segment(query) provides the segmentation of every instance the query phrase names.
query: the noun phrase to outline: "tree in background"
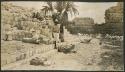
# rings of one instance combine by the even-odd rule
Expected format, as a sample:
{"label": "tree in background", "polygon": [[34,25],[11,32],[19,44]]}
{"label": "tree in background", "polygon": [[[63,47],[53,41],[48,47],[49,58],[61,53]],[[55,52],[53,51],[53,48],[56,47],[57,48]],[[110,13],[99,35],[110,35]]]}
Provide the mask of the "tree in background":
{"label": "tree in background", "polygon": [[[47,6],[42,6],[45,8],[41,9],[45,12],[45,16],[46,15],[50,13],[51,13],[53,17],[54,14],[58,16],[55,18],[57,18],[60,25],[60,32],[59,37],[62,43],[63,41],[64,43],[64,27],[63,29],[64,25],[66,25],[68,22],[68,18],[69,14],[72,16],[78,14],[78,9],[77,11],[76,6],[73,2],[69,1],[61,1],[57,2],[47,2]],[[54,10],[58,11],[57,12],[55,12],[59,14],[55,14]]]}

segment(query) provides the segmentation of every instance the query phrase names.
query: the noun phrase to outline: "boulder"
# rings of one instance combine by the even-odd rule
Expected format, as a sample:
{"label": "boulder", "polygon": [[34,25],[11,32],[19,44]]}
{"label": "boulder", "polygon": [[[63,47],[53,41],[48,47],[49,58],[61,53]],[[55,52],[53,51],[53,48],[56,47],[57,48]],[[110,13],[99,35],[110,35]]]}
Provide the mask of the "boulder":
{"label": "boulder", "polygon": [[80,42],[82,43],[91,43],[89,42],[93,39],[85,39]]}
{"label": "boulder", "polygon": [[66,53],[73,52],[75,53],[77,51],[74,50],[75,46],[76,45],[70,44],[68,45],[66,44],[62,45],[58,45],[57,49],[58,47],[58,52],[62,52]]}
{"label": "boulder", "polygon": [[31,60],[30,61],[30,65],[42,65],[46,64],[46,65],[48,64],[43,62],[47,61],[47,58],[45,57],[40,57],[42,58],[36,57]]}
{"label": "boulder", "polygon": [[33,59],[30,61],[30,65],[40,65],[41,64],[39,60],[40,59]]}
{"label": "boulder", "polygon": [[44,66],[49,66],[53,63],[50,61],[45,61],[44,64]]}
{"label": "boulder", "polygon": [[53,43],[53,39],[44,35],[40,35],[39,39],[40,41],[40,43],[48,44],[52,44]]}
{"label": "boulder", "polygon": [[40,40],[31,38],[24,38],[23,37],[22,42],[29,43],[39,44],[40,42]]}

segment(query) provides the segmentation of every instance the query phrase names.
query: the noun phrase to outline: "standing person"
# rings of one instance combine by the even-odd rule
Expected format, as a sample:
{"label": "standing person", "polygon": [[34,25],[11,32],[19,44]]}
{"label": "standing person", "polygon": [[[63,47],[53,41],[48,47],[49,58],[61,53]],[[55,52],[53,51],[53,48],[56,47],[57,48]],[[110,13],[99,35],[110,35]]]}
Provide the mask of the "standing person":
{"label": "standing person", "polygon": [[59,16],[58,18],[59,14],[58,16],[59,13],[54,13],[52,16],[54,23],[54,25],[52,29],[52,35],[54,39],[54,49],[57,49],[57,44],[55,43],[59,42],[59,33],[60,29],[59,18],[58,20]]}
{"label": "standing person", "polygon": [[57,49],[56,47],[57,47],[56,43],[59,42],[59,32],[60,28],[59,30],[60,26],[59,24],[55,24],[52,30],[52,32],[53,30],[52,35],[54,39],[54,44],[55,44],[54,48]]}

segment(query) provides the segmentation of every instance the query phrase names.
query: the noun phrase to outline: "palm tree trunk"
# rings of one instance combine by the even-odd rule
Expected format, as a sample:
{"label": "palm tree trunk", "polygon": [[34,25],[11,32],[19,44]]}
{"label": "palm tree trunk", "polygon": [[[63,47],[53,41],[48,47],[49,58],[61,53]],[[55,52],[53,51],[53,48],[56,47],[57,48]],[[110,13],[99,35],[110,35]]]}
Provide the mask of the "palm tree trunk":
{"label": "palm tree trunk", "polygon": [[63,22],[60,26],[60,31],[59,38],[61,42],[64,42],[64,33]]}

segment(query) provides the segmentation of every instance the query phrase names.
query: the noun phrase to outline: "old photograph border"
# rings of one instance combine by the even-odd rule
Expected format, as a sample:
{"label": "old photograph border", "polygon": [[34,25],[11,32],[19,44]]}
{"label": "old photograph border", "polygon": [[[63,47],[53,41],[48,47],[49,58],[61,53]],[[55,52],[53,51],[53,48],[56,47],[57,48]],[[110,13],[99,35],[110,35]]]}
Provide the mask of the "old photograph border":
{"label": "old photograph border", "polygon": [[[57,71],[57,72],[66,72],[67,71],[67,72],[79,72],[79,71],[74,71],[74,70],[1,70],[1,71],[10,71],[11,72],[11,71],[31,71],[31,72],[39,72],[39,71],[42,71],[42,72],[52,72],[53,71],[55,72]],[[124,2],[124,0],[60,0],[60,1],[75,1],[75,2]],[[8,2],[8,1],[46,1],[46,0],[1,0],[1,2]],[[124,43],[125,43],[125,40],[123,39],[123,44],[124,46],[123,46],[123,50],[124,50],[123,55],[125,55],[125,50],[124,47],[125,47],[125,44]],[[124,24],[123,24],[123,30],[125,30],[124,28],[125,28],[125,25],[124,24],[125,24],[125,21],[123,21],[124,22]],[[59,0],[47,0],[47,1],[59,1]],[[123,8],[124,10],[123,10],[123,13],[125,11],[125,7]],[[125,18],[124,18],[125,16],[123,18],[123,20],[125,20]],[[0,61],[1,61],[1,57],[0,57]],[[125,33],[125,31],[122,32]],[[101,72],[103,72],[102,70]],[[1,16],[1,13],[0,16]],[[110,71],[107,71],[110,72]],[[118,72],[118,71],[115,71]],[[124,15],[124,14],[123,14]],[[0,27],[1,27],[1,26]],[[0,41],[1,42],[1,41]],[[0,49],[1,50],[1,49]],[[125,58],[125,57],[124,58]],[[81,71],[80,71],[81,72]],[[84,72],[84,71],[83,71]],[[85,71],[86,72],[86,71]],[[91,71],[90,71],[91,72]]]}

